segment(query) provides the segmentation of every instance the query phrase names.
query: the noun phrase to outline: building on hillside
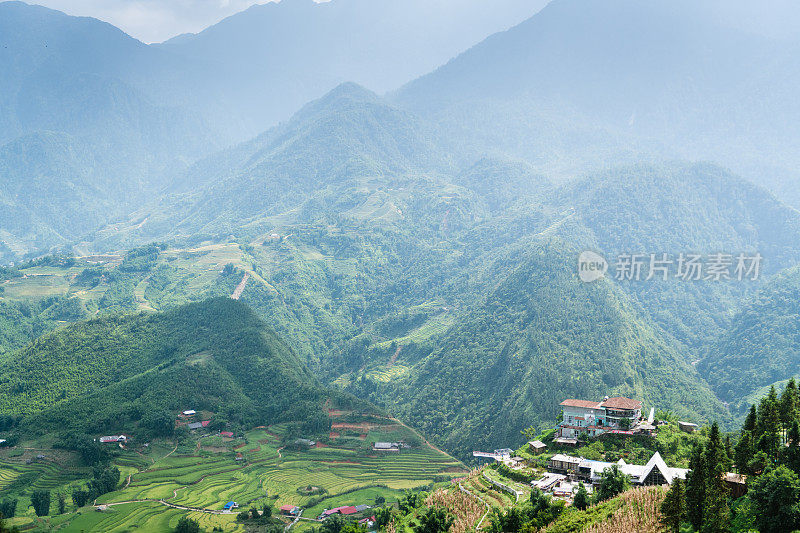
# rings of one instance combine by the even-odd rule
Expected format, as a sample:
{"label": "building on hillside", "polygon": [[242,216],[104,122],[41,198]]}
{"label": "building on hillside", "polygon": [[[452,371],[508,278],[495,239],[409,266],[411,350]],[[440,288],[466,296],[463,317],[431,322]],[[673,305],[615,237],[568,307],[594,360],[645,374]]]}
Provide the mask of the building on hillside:
{"label": "building on hillside", "polygon": [[528,442],[528,445],[530,452],[536,455],[543,453],[547,447],[543,442],[538,440]]}
{"label": "building on hillside", "polygon": [[181,415],[184,417],[191,417],[197,414],[195,410],[186,410],[181,413]]}
{"label": "building on hillside", "polygon": [[195,422],[193,423],[189,423],[187,427],[188,427],[189,430],[194,430],[201,429],[203,426],[202,422]]}
{"label": "building on hillside", "polygon": [[127,437],[124,435],[118,435],[114,436],[104,436],[99,438],[100,442],[105,444],[112,443],[123,443],[127,442]]}
{"label": "building on hillside", "polygon": [[284,505],[280,508],[281,514],[288,515],[297,516],[300,512],[300,508],[289,504],[290,505]]}
{"label": "building on hillside", "polygon": [[334,514],[349,515],[357,514],[358,512],[357,508],[353,506],[343,506],[332,509],[327,509],[322,512],[321,518],[326,518]]}
{"label": "building on hillside", "polygon": [[227,431],[221,431],[220,434],[220,436],[228,438],[233,438],[234,436],[233,432]]}
{"label": "building on hillside", "polygon": [[224,511],[231,511],[234,509],[238,508],[240,506],[234,501],[228,501],[223,508]]}
{"label": "building on hillside", "polygon": [[404,444],[400,442],[375,442],[373,445],[373,450],[378,451],[389,451],[396,452],[400,451]]}
{"label": "building on hillside", "polygon": [[679,421],[678,424],[679,429],[687,433],[692,433],[698,429],[699,427],[697,424],[693,423]]}
{"label": "building on hillside", "polygon": [[514,450],[508,449],[498,449],[491,452],[473,451],[473,457],[480,458],[491,459],[498,462],[505,462],[511,460],[512,455],[514,452]]}
{"label": "building on hillside", "polygon": [[299,438],[295,440],[295,444],[298,445],[303,446],[312,447],[316,446],[316,442],[312,440],[303,438]]}
{"label": "building on hillside", "polygon": [[549,492],[559,483],[567,479],[565,475],[551,472],[545,472],[543,476],[539,479],[531,482],[531,486],[545,492]]}
{"label": "building on hillside", "polygon": [[642,402],[622,397],[606,398],[600,402],[584,400],[568,399],[561,403],[563,417],[557,434],[558,438],[577,439],[583,434],[594,437],[607,433],[635,434],[637,427],[642,421]]}
{"label": "building on hillside", "polygon": [[747,476],[730,472],[724,473],[724,480],[730,494],[733,499],[737,499],[743,496],[747,493]]}
{"label": "building on hillside", "polygon": [[646,465],[627,464],[623,459],[615,463],[582,459],[578,466],[576,478],[595,484],[599,483],[603,472],[615,465],[625,474],[629,477],[633,485],[649,486],[656,485],[671,485],[675,479],[685,479],[688,469],[672,468],[667,466],[660,454],[656,452],[651,458]]}
{"label": "building on hillside", "polygon": [[548,460],[548,470],[558,473],[567,474],[574,474],[578,472],[578,467],[583,460],[582,458],[569,456],[562,454],[556,454]]}

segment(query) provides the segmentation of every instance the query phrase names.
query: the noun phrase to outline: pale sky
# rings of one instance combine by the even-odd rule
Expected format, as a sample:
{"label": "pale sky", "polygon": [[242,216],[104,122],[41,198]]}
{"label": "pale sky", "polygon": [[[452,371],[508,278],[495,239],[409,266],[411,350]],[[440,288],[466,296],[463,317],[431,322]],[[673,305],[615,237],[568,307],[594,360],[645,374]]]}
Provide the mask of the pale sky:
{"label": "pale sky", "polygon": [[72,15],[93,17],[111,23],[134,37],[147,43],[160,42],[183,33],[196,33],[226,17],[241,11],[252,5],[266,3],[272,0],[23,0],[29,3],[43,5]]}
{"label": "pale sky", "polygon": [[[28,3],[43,5],[72,15],[89,16],[111,23],[136,38],[148,43],[161,42],[183,33],[196,33],[222,20],[255,4],[261,4],[280,0],[22,0]],[[703,0],[704,4],[713,7],[718,17],[729,24],[772,37],[794,39],[800,34],[800,0],[770,0],[764,4],[756,0]],[[536,4],[545,4],[543,0],[531,1]],[[455,7],[459,0],[452,0]],[[763,9],[766,4],[770,9]],[[319,2],[330,0],[313,0]]]}

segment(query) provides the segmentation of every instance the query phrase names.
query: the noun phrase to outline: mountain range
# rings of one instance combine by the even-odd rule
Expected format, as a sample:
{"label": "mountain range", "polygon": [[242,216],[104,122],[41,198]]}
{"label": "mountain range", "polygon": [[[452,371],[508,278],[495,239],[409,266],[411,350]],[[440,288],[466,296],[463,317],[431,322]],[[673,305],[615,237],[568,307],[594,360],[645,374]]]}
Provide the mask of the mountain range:
{"label": "mountain range", "polygon": [[[276,360],[246,359],[245,365],[296,369],[264,381],[287,379],[297,393],[322,402],[321,387],[334,386],[398,414],[449,451],[465,458],[473,447],[501,447],[521,440],[520,429],[552,425],[562,399],[628,395],[684,418],[732,423],[744,414],[738,400],[796,374],[796,268],[800,260],[800,198],[797,185],[797,41],[731,24],[716,2],[557,0],[520,24],[491,36],[429,73],[418,77],[484,37],[536,11],[536,6],[508,0],[495,10],[473,1],[438,33],[446,8],[424,3],[333,1],[329,5],[287,0],[276,5],[256,6],[200,33],[148,46],[97,20],[79,19],[20,3],[0,3],[1,65],[11,66],[0,105],[0,124],[6,125],[0,157],[0,260],[8,262],[56,248],[98,254],[129,250],[114,267],[68,267],[62,297],[73,297],[81,311],[53,319],[52,302],[34,309],[1,349],[11,408],[24,398],[42,412],[84,403],[93,384],[75,355],[94,348],[84,331],[112,329],[118,319],[133,331],[166,328],[165,345],[139,347],[148,357],[106,361],[135,383],[179,355],[181,373],[186,359],[209,350],[196,339],[207,333],[217,351],[240,328],[225,317],[228,312],[253,330],[269,324],[255,351],[282,355]],[[755,281],[625,281],[611,269],[605,279],[589,285],[578,280],[577,256],[589,249],[611,261],[623,254],[762,254],[762,278]],[[237,396],[212,395],[245,407],[241,412],[271,420],[275,413],[254,413],[255,406],[275,404],[228,364],[238,353],[209,364]],[[75,368],[63,391],[46,382],[28,393],[26,366]],[[236,249],[222,273],[216,262],[188,281],[181,263],[223,246]],[[9,291],[0,301],[13,318],[33,291]],[[232,292],[247,274],[239,303],[183,304]],[[99,319],[37,337],[64,322],[77,322],[95,313]],[[141,260],[137,246],[165,242]],[[158,315],[127,316],[144,308]],[[193,315],[205,309],[218,320]],[[756,363],[774,354],[766,368]]]}

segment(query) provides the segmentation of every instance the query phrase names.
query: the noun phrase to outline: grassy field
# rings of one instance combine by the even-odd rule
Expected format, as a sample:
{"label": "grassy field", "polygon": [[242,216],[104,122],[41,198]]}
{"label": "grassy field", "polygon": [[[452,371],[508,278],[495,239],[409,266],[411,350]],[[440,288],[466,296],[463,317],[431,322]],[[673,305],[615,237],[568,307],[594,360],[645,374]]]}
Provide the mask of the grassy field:
{"label": "grassy field", "polygon": [[[170,531],[182,515],[189,514],[208,530],[218,526],[227,532],[244,530],[235,520],[235,514],[221,512],[225,502],[236,501],[242,509],[267,504],[277,508],[287,503],[304,507],[304,517],[314,518],[327,508],[349,505],[373,505],[379,496],[390,502],[396,501],[405,489],[415,489],[463,475],[466,471],[458,461],[422,443],[398,453],[372,451],[371,442],[388,437],[419,443],[419,436],[392,419],[383,423],[369,422],[365,439],[332,439],[330,446],[286,447],[285,426],[257,428],[236,439],[223,438],[217,435],[195,435],[179,446],[166,442],[155,442],[146,447],[131,445],[113,459],[121,472],[120,489],[97,498],[96,504],[109,506],[103,511],[95,511],[92,505],[76,510],[69,497],[66,514],[36,519],[30,506],[31,490],[46,489],[54,493],[51,514],[57,513],[56,493],[71,494],[72,489],[82,485],[90,475],[88,469],[76,466],[76,459],[66,453],[28,464],[32,451],[16,457],[7,449],[0,458],[0,498],[7,494],[19,498],[17,516],[10,523],[34,531]],[[303,522],[301,530],[314,522]],[[178,510],[170,505],[188,508]]]}
{"label": "grassy field", "polygon": [[[75,265],[69,267],[43,266],[30,267],[22,270],[23,277],[14,278],[5,283],[2,297],[11,301],[33,301],[55,296],[74,296],[80,298],[88,309],[94,309],[108,288],[106,280],[91,289],[76,283],[75,279],[85,268],[100,267],[109,272],[120,265],[121,256],[91,256],[77,259]],[[171,284],[169,292],[178,292],[177,303],[194,299],[208,289],[225,265],[232,264],[240,268],[246,268],[241,250],[237,244],[220,243],[184,249],[169,248],[158,255],[158,264],[168,266]],[[138,309],[151,311],[160,307],[163,297],[155,298],[150,286],[148,274],[135,282],[134,295]]]}

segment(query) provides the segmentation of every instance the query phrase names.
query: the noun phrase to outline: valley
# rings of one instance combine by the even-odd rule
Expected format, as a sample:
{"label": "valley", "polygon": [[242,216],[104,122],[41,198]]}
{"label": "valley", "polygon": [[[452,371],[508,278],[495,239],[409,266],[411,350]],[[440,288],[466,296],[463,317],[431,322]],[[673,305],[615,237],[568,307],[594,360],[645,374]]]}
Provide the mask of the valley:
{"label": "valley", "polygon": [[[355,0],[204,3],[203,13],[224,13],[206,28],[151,44],[109,23],[96,6],[76,8],[75,0],[40,0],[44,5],[0,0],[0,515],[0,530],[29,531],[391,533],[611,533],[618,532],[784,533],[778,521],[800,527],[800,369],[800,230],[799,143],[800,19],[788,1],[761,5],[748,0]],[[168,13],[191,15],[191,1],[136,2],[136,20],[169,25]]]}

